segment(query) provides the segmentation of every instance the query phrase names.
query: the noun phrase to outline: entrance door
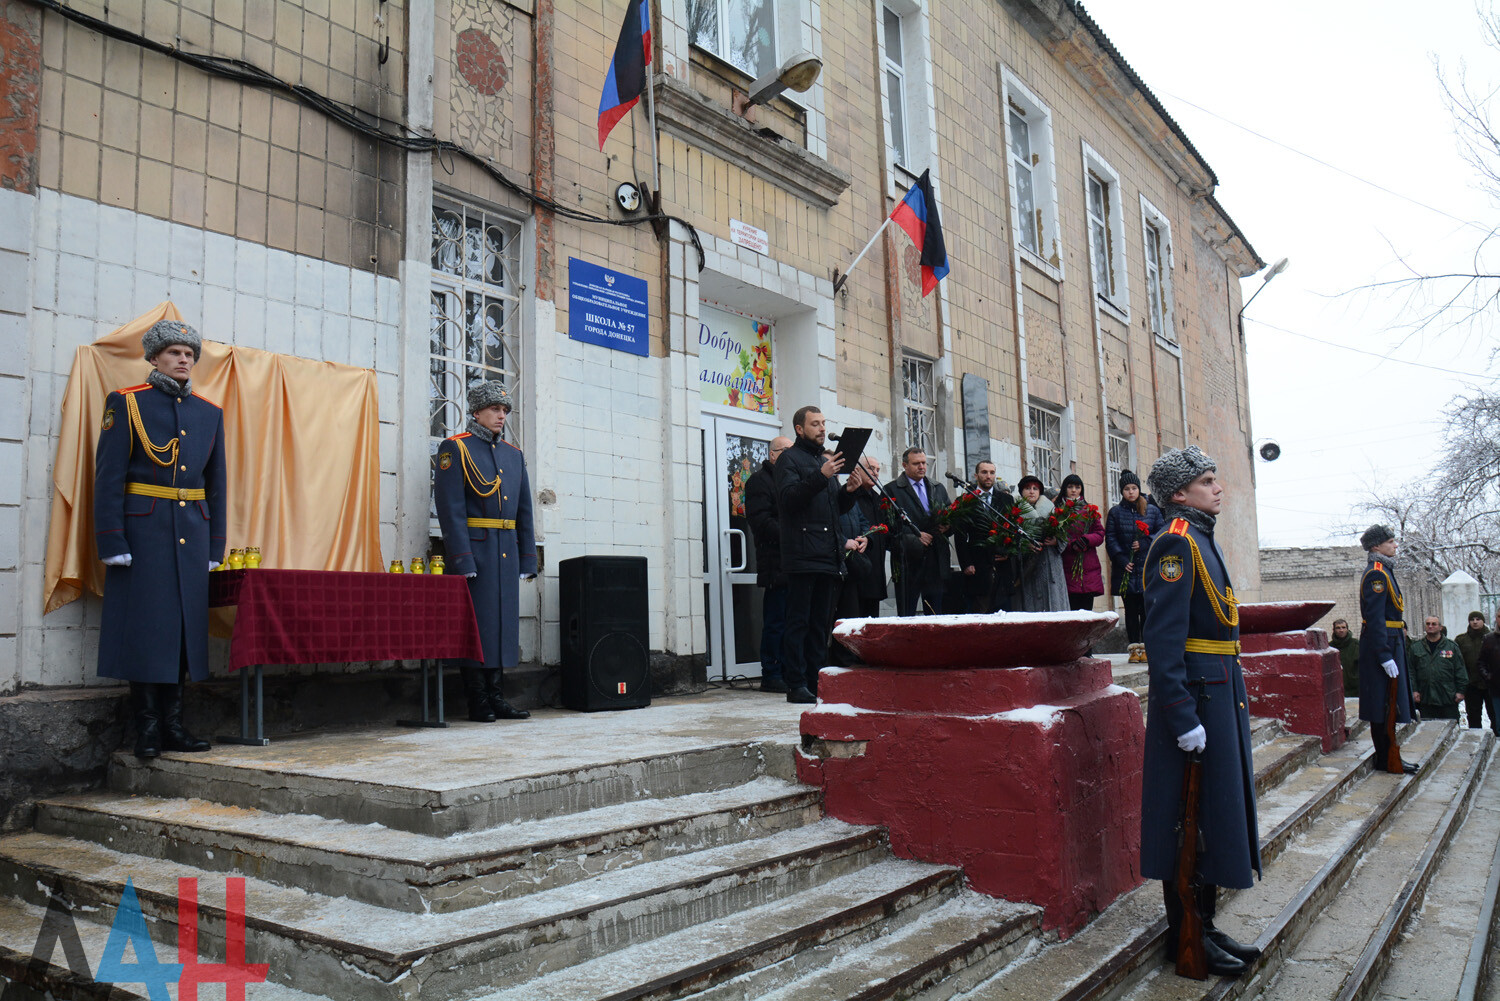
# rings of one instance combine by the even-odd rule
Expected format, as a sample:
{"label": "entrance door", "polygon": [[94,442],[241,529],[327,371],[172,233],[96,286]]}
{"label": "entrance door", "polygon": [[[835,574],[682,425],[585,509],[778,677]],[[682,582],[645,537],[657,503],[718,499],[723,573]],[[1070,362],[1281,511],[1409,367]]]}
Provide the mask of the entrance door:
{"label": "entrance door", "polygon": [[760,676],[760,651],[763,589],[756,584],[755,540],[746,517],[745,502],[746,483],[768,457],[770,440],[780,433],[779,426],[706,413],[702,417],[705,440],[705,488],[708,613],[709,620],[710,672],[724,679],[737,676],[756,677]]}

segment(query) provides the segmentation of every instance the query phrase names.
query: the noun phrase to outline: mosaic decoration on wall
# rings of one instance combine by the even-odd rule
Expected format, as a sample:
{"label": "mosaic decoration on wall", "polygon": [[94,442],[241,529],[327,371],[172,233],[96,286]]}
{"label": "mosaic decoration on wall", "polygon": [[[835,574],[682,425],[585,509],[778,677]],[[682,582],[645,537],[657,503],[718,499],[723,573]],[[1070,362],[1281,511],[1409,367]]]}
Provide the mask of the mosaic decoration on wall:
{"label": "mosaic decoration on wall", "polygon": [[512,142],[512,95],[509,88],[514,49],[513,19],[510,13],[485,0],[454,0],[452,6],[453,72],[451,76],[450,95],[454,130],[459,140],[480,150],[510,149]]}

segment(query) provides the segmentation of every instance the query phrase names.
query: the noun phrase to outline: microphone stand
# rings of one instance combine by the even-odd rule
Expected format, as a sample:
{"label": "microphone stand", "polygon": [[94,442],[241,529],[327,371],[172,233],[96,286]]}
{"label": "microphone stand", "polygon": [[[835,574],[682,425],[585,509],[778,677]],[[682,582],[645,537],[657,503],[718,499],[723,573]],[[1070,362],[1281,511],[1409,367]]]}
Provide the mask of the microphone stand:
{"label": "microphone stand", "polygon": [[[870,482],[872,490],[876,496],[888,502],[888,507],[897,513],[906,528],[919,535],[920,530],[898,502],[883,489],[862,455],[858,465]],[[910,577],[909,564],[905,546],[898,543],[903,585],[909,588],[912,584]],[[898,587],[898,615],[901,602]]]}

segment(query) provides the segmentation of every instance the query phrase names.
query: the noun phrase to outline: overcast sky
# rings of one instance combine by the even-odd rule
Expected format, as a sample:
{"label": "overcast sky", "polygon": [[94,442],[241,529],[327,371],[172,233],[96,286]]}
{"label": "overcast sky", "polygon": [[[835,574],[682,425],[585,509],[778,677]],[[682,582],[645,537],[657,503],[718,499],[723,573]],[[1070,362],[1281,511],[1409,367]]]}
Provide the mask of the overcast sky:
{"label": "overcast sky", "polygon": [[[1498,214],[1461,154],[1453,120],[1444,103],[1437,65],[1453,80],[1466,62],[1469,79],[1483,91],[1500,85],[1500,53],[1484,46],[1471,0],[1435,0],[1418,6],[1392,0],[1265,0],[1249,5],[1183,0],[1086,0],[1087,9],[1194,142],[1219,177],[1218,197],[1267,263],[1288,256],[1290,267],[1270,283],[1245,313],[1254,437],[1274,439],[1284,451],[1275,463],[1257,462],[1257,507],[1262,547],[1357,543],[1355,505],[1373,489],[1418,490],[1441,445],[1443,411],[1467,386],[1489,385],[1491,339],[1444,324],[1414,335],[1407,296],[1349,289],[1406,275],[1401,258],[1422,273],[1472,270],[1475,246]],[[1262,283],[1258,276],[1243,282],[1246,300]]]}

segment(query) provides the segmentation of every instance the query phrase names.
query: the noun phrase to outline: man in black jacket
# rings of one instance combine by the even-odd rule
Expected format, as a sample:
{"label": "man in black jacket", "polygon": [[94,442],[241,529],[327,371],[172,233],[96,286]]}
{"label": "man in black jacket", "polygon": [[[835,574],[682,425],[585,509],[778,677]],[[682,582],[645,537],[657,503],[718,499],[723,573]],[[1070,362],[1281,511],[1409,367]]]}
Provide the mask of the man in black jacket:
{"label": "man in black jacket", "polygon": [[1014,504],[1014,498],[997,484],[997,472],[994,463],[982,459],[975,467],[975,483],[979,509],[955,538],[958,562],[964,576],[964,590],[970,613],[989,613],[1009,604],[1014,587],[1014,561],[1002,555],[997,557],[993,549],[984,544],[993,523]]}
{"label": "man in black jacket", "polygon": [[943,610],[943,591],[949,571],[949,552],[946,529],[938,527],[936,516],[950,504],[945,487],[926,478],[928,458],[921,448],[908,448],[902,455],[903,473],[888,485],[887,492],[895,503],[903,509],[910,521],[892,547],[893,571],[898,577],[896,589],[899,616],[910,616],[920,611],[925,614],[941,614]]}
{"label": "man in black jacket", "polygon": [[803,406],[794,415],[795,444],[780,455],[775,467],[781,548],[781,568],[787,579],[787,617],[782,649],[783,679],[788,689],[788,703],[815,703],[814,691],[818,671],[826,665],[833,607],[840,578],[843,544],[837,516],[853,506],[856,482],[841,490],[836,477],[844,464],[841,454],[824,458],[825,417],[817,407]]}
{"label": "man in black jacket", "polygon": [[768,457],[747,481],[745,492],[746,517],[754,538],[756,558],[757,584],[763,588],[762,632],[760,649],[761,671],[760,691],[783,693],[787,691],[782,674],[781,647],[785,626],[787,593],[786,578],[781,569],[780,539],[774,468],[781,454],[793,445],[792,440],[779,435],[769,443]]}

